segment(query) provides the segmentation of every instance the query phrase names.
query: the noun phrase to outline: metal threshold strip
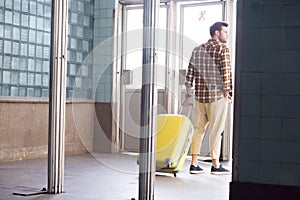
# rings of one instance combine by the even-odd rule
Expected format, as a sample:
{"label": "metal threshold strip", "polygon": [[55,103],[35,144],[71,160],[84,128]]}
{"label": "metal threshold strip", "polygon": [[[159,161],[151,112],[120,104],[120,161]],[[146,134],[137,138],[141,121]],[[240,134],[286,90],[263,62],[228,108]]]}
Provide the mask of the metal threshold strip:
{"label": "metal threshold strip", "polygon": [[[119,0],[119,3],[123,5],[136,5],[143,4],[144,2],[144,0]],[[175,2],[195,2],[199,3],[216,2],[223,2],[227,0],[173,0]],[[170,3],[172,0],[160,0],[160,3],[167,4],[165,3]]]}

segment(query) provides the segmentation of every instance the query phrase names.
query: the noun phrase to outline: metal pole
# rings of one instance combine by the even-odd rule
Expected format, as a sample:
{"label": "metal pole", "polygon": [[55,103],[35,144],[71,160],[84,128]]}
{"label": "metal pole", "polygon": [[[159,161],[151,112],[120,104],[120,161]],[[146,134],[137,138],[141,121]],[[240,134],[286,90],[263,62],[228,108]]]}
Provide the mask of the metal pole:
{"label": "metal pole", "polygon": [[158,14],[159,4],[159,0],[144,0],[144,15],[143,20],[144,24],[143,31],[143,58],[142,81],[141,115],[141,123],[140,146],[140,154],[139,177],[139,200],[154,200],[154,191],[155,169],[155,147],[156,117],[156,113],[155,106],[157,102],[157,92],[155,84],[155,42],[156,44],[155,35],[157,23],[156,16]]}
{"label": "metal pole", "polygon": [[[168,30],[168,42],[167,49],[172,52],[168,54],[168,61],[166,77],[166,84],[165,91],[166,101],[167,113],[178,113],[177,110],[176,102],[174,97],[174,91],[178,91],[178,85],[180,84],[176,84],[175,80],[176,74],[173,74],[178,71],[179,71],[178,66],[177,64],[176,66],[176,58],[174,52],[176,52],[176,30],[176,4],[175,0],[171,0],[169,3],[169,12],[168,27],[167,32]],[[176,111],[175,109],[176,106]]]}
{"label": "metal pole", "polygon": [[68,9],[67,0],[52,0],[52,8],[51,31],[51,44],[50,67],[50,84],[49,107],[49,122],[48,145],[48,193],[63,193],[64,180],[65,136],[65,114],[66,92],[66,88],[65,84],[66,80],[67,52],[67,13]]}

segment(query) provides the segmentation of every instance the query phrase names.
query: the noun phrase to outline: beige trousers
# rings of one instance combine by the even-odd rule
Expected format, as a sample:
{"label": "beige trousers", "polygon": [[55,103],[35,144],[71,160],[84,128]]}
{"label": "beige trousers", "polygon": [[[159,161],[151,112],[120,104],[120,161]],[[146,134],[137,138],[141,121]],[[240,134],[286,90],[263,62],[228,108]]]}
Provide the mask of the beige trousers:
{"label": "beige trousers", "polygon": [[228,106],[228,102],[225,97],[213,103],[201,103],[195,100],[195,104],[193,116],[194,134],[193,141],[191,147],[191,154],[200,154],[201,147],[202,143],[208,124],[209,124],[209,139],[210,153],[211,159],[219,159],[220,155],[221,147],[221,135],[224,130],[227,114]]}

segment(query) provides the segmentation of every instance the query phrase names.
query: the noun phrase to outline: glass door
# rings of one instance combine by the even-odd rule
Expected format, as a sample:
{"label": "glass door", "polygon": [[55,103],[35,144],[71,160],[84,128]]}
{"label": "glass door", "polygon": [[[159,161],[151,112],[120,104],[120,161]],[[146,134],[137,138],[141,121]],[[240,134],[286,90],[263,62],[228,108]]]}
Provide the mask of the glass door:
{"label": "glass door", "polygon": [[[177,10],[180,14],[177,19],[177,29],[181,36],[180,43],[180,52],[179,54],[183,56],[179,61],[180,70],[185,73],[187,69],[190,57],[193,49],[197,46],[208,41],[211,37],[209,32],[209,28],[214,22],[219,21],[225,21],[225,3],[221,1],[217,2],[209,2],[205,3],[193,2],[180,2],[177,6]],[[209,144],[209,135],[210,134],[206,133],[203,142],[201,150],[201,155],[209,157],[210,153]],[[185,92],[185,86],[182,84],[179,89],[181,97],[178,99],[183,99]]]}
{"label": "glass door", "polygon": [[[143,6],[125,6],[123,12],[123,49],[125,53],[122,57],[122,76],[121,93],[123,100],[121,111],[121,130],[120,135],[121,147],[121,151],[138,152],[139,148],[140,124],[140,114],[142,79],[142,69],[143,25]],[[167,7],[162,6],[159,11],[159,15],[158,46],[156,53],[156,57],[157,61],[156,66],[156,80],[158,84],[158,113],[164,112],[164,94],[166,66],[166,33]]]}
{"label": "glass door", "polygon": [[190,3],[182,2],[178,3],[177,8],[177,12],[181,14],[178,16],[177,25],[177,31],[181,34],[180,49],[180,55],[183,55],[179,62],[181,69],[187,69],[188,64],[191,53],[194,47],[203,43],[210,39],[209,28],[214,22],[219,21],[225,21],[225,5],[223,1],[219,1],[217,2],[200,3],[194,2],[195,3],[188,2]]}

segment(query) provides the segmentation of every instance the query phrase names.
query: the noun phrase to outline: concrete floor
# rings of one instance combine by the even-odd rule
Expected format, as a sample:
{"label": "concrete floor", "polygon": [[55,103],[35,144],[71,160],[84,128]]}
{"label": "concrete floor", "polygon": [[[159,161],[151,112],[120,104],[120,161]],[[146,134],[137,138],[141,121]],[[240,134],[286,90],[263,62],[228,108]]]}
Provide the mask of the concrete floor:
{"label": "concrete floor", "polygon": [[[136,155],[116,154],[81,154],[83,155],[66,156],[65,166],[64,193],[52,195],[48,194],[35,194],[47,187],[47,159],[41,159],[21,161],[14,162],[0,163],[0,200],[43,200],[47,199],[56,200],[129,200],[133,198],[138,199],[138,166],[136,163]],[[188,173],[190,159],[188,156],[183,169],[175,178],[172,174],[157,174],[155,181],[155,199],[160,200],[188,200],[192,199],[207,200],[229,200],[229,183],[231,180],[231,175],[210,175],[210,162],[201,162],[200,164],[205,170],[205,174],[192,175]],[[223,162],[223,165],[231,169],[231,162]],[[23,196],[12,194],[15,193],[30,196]]]}

